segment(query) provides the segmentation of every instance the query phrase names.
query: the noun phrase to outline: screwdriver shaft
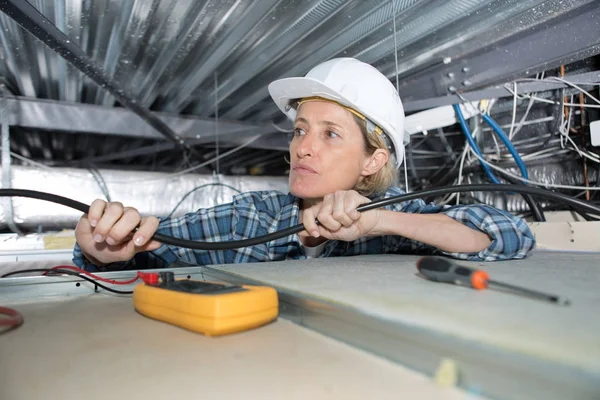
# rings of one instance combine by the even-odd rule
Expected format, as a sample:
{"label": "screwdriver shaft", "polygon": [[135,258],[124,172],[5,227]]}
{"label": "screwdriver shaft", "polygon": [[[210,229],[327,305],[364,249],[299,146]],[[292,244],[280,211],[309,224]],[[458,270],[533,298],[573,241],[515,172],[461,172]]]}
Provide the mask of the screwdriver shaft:
{"label": "screwdriver shaft", "polygon": [[569,299],[562,298],[556,295],[549,294],[525,288],[518,286],[496,281],[492,279],[488,280],[488,285],[506,289],[532,297],[550,301],[551,302],[563,305],[569,305],[570,303]]}

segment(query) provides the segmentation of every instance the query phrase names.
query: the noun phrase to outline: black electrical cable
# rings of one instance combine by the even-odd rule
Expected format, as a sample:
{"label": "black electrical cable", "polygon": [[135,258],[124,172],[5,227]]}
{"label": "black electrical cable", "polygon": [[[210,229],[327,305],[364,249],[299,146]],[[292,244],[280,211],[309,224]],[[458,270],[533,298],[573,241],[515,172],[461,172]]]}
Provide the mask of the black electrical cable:
{"label": "black electrical cable", "polygon": [[201,185],[194,188],[187,192],[167,216],[166,218],[171,218],[172,216],[178,208],[190,194],[197,190],[207,187],[212,186],[219,186],[226,187],[238,193],[241,193],[241,191],[233,186],[218,182],[219,183],[210,183]]}
{"label": "black electrical cable", "polygon": [[17,270],[7,273],[1,276],[0,278],[3,278],[15,275],[33,272],[45,272],[50,274],[46,276],[52,276],[51,274],[65,274],[78,277],[85,280],[90,282],[96,286],[101,288],[109,292],[117,294],[132,294],[134,291],[124,291],[116,289],[111,288],[100,283],[92,278],[86,276],[77,272],[64,269],[36,268],[38,269]]}
{"label": "black electrical cable", "polygon": [[[562,194],[543,189],[519,185],[503,184],[475,184],[444,187],[424,190],[377,200],[360,206],[357,211],[362,212],[392,204],[429,196],[439,196],[451,193],[496,191],[501,192],[514,192],[522,194],[527,194],[560,201],[595,215],[600,215],[600,208],[588,202]],[[300,224],[269,234],[249,239],[224,242],[202,242],[176,238],[157,233],[154,234],[153,239],[165,244],[197,250],[223,250],[246,247],[264,243],[294,234],[304,230],[304,224]],[[0,197],[26,197],[48,201],[64,205],[86,213],[89,209],[89,205],[64,197],[57,195],[38,191],[18,189],[0,189]]]}
{"label": "black electrical cable", "polygon": [[[560,205],[549,205],[545,207],[541,207],[544,212],[563,211],[567,211],[571,210],[582,216],[583,218],[589,221],[594,221],[599,219],[592,217],[588,214],[584,216],[580,214],[585,213],[584,212],[566,204]],[[531,210],[519,214],[523,217],[521,218],[526,218],[531,216]],[[586,217],[589,218],[590,219],[586,219]]]}
{"label": "black electrical cable", "polygon": [[[522,194],[523,198],[528,205],[530,210],[532,213],[533,218],[535,222],[547,222],[541,206],[538,201],[528,194]],[[523,183],[517,179],[506,175],[502,177],[507,181],[513,184],[523,185]]]}

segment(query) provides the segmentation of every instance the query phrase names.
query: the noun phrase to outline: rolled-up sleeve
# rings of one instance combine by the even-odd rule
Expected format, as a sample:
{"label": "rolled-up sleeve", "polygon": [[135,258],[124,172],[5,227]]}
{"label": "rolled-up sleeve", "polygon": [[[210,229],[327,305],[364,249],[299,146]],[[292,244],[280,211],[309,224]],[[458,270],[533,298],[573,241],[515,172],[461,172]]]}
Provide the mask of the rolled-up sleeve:
{"label": "rolled-up sleeve", "polygon": [[502,210],[483,205],[472,205],[470,206],[455,206],[441,212],[451,218],[471,228],[487,234],[492,241],[489,247],[477,253],[443,253],[453,257],[466,260],[481,261],[490,261],[514,259],[523,259],[535,245],[534,236],[526,222],[522,219]]}
{"label": "rolled-up sleeve", "polygon": [[[535,238],[527,223],[522,219],[507,212],[487,205],[473,205],[439,206],[432,203],[426,203],[421,199],[393,204],[385,208],[400,212],[426,214],[441,213],[464,225],[488,235],[491,241],[490,246],[480,252],[472,253],[447,252],[404,238],[398,238],[399,242],[395,245],[398,251],[415,250],[424,250],[429,247],[434,253],[447,255],[454,258],[472,261],[494,261],[525,258],[535,245]],[[404,192],[387,193],[393,196]]]}

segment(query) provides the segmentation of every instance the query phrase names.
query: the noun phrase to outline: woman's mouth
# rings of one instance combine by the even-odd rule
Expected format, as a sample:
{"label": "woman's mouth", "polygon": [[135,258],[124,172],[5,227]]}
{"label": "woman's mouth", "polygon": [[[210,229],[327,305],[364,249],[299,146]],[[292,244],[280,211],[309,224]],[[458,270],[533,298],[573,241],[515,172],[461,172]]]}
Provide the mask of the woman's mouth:
{"label": "woman's mouth", "polygon": [[317,171],[316,171],[312,168],[306,165],[297,165],[293,167],[293,171],[299,174],[304,174],[308,175],[313,174],[317,174]]}

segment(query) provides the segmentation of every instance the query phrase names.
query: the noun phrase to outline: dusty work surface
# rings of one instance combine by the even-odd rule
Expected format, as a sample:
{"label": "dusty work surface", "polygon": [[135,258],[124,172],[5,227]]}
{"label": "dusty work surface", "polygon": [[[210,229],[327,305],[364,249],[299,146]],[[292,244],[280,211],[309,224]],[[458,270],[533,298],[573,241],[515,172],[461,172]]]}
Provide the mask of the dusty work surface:
{"label": "dusty work surface", "polygon": [[10,305],[24,314],[25,325],[0,336],[0,398],[14,400],[51,399],[168,399],[172,398],[231,399],[243,398],[278,399],[360,399],[375,398],[446,399],[471,399],[475,398],[456,389],[442,389],[421,375],[308,330],[281,319],[259,329],[217,338],[210,338],[143,317],[134,311],[131,298],[119,298],[96,294],[91,296],[67,300]]}
{"label": "dusty work surface", "polygon": [[537,252],[524,260],[487,263],[464,262],[464,264],[485,269],[493,279],[567,297],[573,303],[566,307],[491,290],[481,291],[453,285],[428,281],[417,276],[416,261],[419,257],[383,255],[308,260],[246,265],[230,265],[211,267],[240,276],[249,278],[354,309],[384,319],[420,327],[480,343],[496,348],[586,370],[594,374],[600,374],[600,259],[597,254],[578,254]]}

